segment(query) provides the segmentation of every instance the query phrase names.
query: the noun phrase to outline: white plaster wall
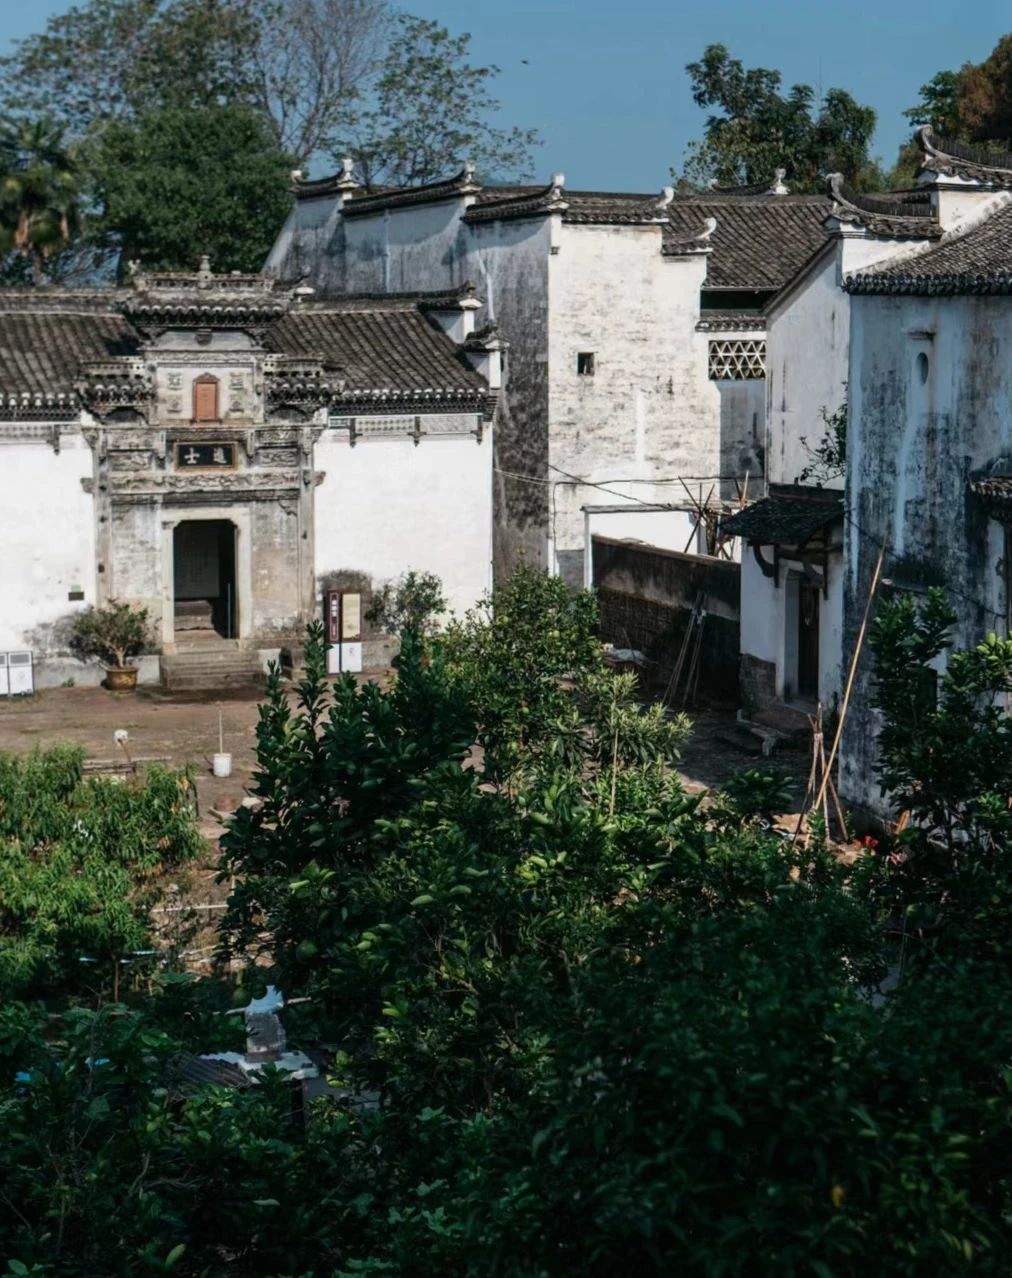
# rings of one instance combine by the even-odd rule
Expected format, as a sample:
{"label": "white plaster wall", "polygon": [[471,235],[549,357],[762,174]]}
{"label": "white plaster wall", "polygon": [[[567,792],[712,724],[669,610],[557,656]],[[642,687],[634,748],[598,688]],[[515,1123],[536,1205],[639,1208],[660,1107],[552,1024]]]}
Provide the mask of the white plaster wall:
{"label": "white plaster wall", "polygon": [[[917,591],[932,583],[947,585],[957,616],[953,645],[967,648],[1002,626],[1007,615],[1002,542],[985,513],[966,490],[971,475],[998,462],[1006,474],[1012,470],[1012,299],[1004,297],[909,298],[855,296],[852,301],[851,391],[848,488],[847,571],[844,625],[845,644],[854,643],[881,544],[888,550],[884,576],[898,588]],[[850,800],[879,810],[882,805],[874,780],[876,715],[872,708],[871,661],[863,660],[841,748],[843,788]],[[920,353],[928,359],[927,377],[922,383],[917,366]]]}
{"label": "white plaster wall", "polygon": [[327,476],[315,494],[316,578],[341,570],[365,572],[377,586],[412,569],[433,572],[441,579],[450,609],[459,614],[475,603],[491,586],[492,486],[492,440],[487,429],[480,443],[473,438],[424,441],[416,447],[411,440],[360,440],[352,447],[342,433],[329,431],[316,443],[316,465]]}
{"label": "white plaster wall", "polygon": [[662,549],[684,553],[696,551],[695,539],[692,535],[694,520],[688,512],[677,510],[652,512],[639,510],[634,504],[627,511],[615,512],[590,512],[590,530],[592,536],[603,536],[618,540],[636,541]]}
{"label": "white plaster wall", "polygon": [[[850,297],[841,287],[844,276],[898,255],[907,255],[926,246],[926,242],[892,241],[858,235],[838,236],[827,256],[811,267],[810,272],[771,309],[768,318],[767,343],[767,445],[766,474],[772,483],[795,483],[812,459],[801,441],[803,437],[812,449],[823,439],[826,429],[820,411],[835,412],[847,399],[850,338]],[[844,477],[825,482],[826,487],[844,489]]]}
{"label": "white plaster wall", "polygon": [[[788,588],[788,574],[801,572],[801,565],[788,559],[781,560],[779,588],[761,572],[751,548],[746,547],[741,564],[741,652],[775,666],[775,695],[783,698],[786,684],[794,674],[793,665],[796,655],[789,661],[789,650],[794,647],[789,627]],[[842,676],[843,577],[839,557],[835,556],[830,563],[828,593],[820,597],[819,670],[819,697],[826,708],[842,695]],[[764,556],[770,558],[770,548],[764,548]]]}
{"label": "white plaster wall", "polygon": [[[0,556],[0,651],[31,646],[38,657],[62,646],[52,626],[96,601],[94,499],[82,487],[81,480],[93,476],[93,453],[81,434],[63,434],[58,455],[47,442],[0,442],[0,508],[3,524],[3,552]],[[84,602],[69,602],[68,593],[77,586],[85,592]]]}
{"label": "white plaster wall", "polygon": [[[745,547],[741,559],[741,653],[775,665],[776,671],[776,694],[782,697],[784,678],[785,634],[785,592],[782,585],[778,590],[771,580],[764,575],[755,560],[751,547]],[[769,557],[769,549],[765,548],[764,554]]]}
{"label": "white plaster wall", "polygon": [[[672,481],[677,477],[718,477],[720,466],[720,394],[707,375],[708,335],[695,333],[706,257],[662,259],[659,227],[561,225],[557,253],[549,259],[549,460],[553,482],[572,476],[604,485],[615,494],[650,502],[672,501]],[[557,570],[576,584],[582,579],[582,505],[610,500],[598,489],[570,482],[555,487],[554,551]],[[594,376],[577,374],[577,353],[594,352]]]}

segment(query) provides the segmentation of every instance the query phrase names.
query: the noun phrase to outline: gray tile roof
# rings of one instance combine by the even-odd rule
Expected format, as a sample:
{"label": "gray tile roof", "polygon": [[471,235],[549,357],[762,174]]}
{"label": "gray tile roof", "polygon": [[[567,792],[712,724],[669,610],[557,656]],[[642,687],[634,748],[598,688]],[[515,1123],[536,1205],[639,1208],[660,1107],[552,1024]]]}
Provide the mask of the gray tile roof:
{"label": "gray tile roof", "polygon": [[728,193],[707,193],[696,196],[676,197],[666,209],[672,238],[681,238],[698,231],[705,218],[715,218],[717,225],[711,239],[712,251],[708,264],[706,289],[773,291],[782,288],[826,241],[827,231],[823,224],[831,209],[831,201],[825,196],[765,195],[738,196]]}
{"label": "gray tile roof", "polygon": [[843,517],[843,495],[838,491],[799,485],[772,485],[770,494],[721,521],[721,531],[757,544],[803,546],[819,533]]}
{"label": "gray tile roof", "polygon": [[58,415],[70,415],[76,410],[76,384],[84,364],[138,353],[138,338],[126,319],[114,309],[115,300],[123,295],[108,290],[103,296],[89,293],[76,297],[73,290],[42,290],[36,292],[0,291],[0,403],[8,413],[19,402],[36,410],[50,409]]}
{"label": "gray tile roof", "polygon": [[399,394],[435,392],[481,395],[487,393],[486,383],[457,352],[455,344],[425,316],[421,308],[425,296],[347,296],[312,300],[289,311],[269,335],[268,344],[279,353],[308,357],[319,356],[324,363],[339,370],[349,392],[391,389]]}
{"label": "gray tile roof", "polygon": [[843,283],[848,292],[858,294],[902,294],[924,296],[937,295],[1012,294],[1012,202],[1008,202],[969,228],[946,238],[926,251],[887,263],[874,269],[849,275]]}
{"label": "gray tile roof", "polygon": [[1012,476],[992,475],[973,479],[968,484],[970,492],[979,499],[992,518],[1004,523],[1012,523]]}
{"label": "gray tile roof", "polygon": [[[425,294],[324,298],[298,302],[265,330],[265,348],[280,354],[317,359],[338,375],[350,395],[368,393],[377,398],[390,391],[399,401],[412,394],[478,402],[489,393],[485,382],[460,354],[455,343],[428,316],[429,310],[454,308],[468,293],[463,289],[458,296]],[[77,385],[87,364],[139,354],[141,337],[122,310],[128,299],[128,291],[108,290],[77,295],[74,290],[0,291],[0,411],[9,416],[22,410],[70,417],[78,410]]]}

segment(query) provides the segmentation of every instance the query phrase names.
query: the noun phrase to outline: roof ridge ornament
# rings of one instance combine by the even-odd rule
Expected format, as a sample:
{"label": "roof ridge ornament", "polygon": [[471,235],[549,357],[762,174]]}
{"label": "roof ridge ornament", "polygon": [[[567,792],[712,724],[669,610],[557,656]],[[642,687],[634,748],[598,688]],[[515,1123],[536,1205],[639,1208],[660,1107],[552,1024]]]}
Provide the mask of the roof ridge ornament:
{"label": "roof ridge ornament", "polygon": [[790,190],[784,181],[786,174],[786,168],[782,167],[777,167],[774,172],[774,177],[769,189],[769,194],[778,196],[790,194]]}
{"label": "roof ridge ornament", "polygon": [[674,199],[674,187],[670,185],[663,187],[659,198],[654,207],[659,211],[664,211],[670,206]]}

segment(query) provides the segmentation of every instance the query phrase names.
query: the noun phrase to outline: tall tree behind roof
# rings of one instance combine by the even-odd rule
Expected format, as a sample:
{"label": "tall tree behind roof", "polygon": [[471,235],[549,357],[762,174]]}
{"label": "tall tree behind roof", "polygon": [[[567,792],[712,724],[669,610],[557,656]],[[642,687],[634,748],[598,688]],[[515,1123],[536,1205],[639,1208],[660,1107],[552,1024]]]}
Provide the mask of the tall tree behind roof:
{"label": "tall tree behind roof", "polygon": [[29,115],[48,112],[73,136],[85,136],[110,119],[130,119],[147,110],[245,104],[262,112],[271,124],[280,148],[306,161],[338,123],[377,65],[388,22],[387,0],[91,0],[49,20],[45,30],[20,42],[12,55],[0,60],[0,103],[8,112]]}
{"label": "tall tree behind roof", "polygon": [[[940,136],[1005,150],[1012,148],[1012,33],[1000,38],[991,53],[980,63],[965,62],[958,71],[942,70],[921,86],[919,101],[903,113],[914,126],[928,124]],[[910,138],[900,149],[894,172],[896,182],[913,180],[921,160],[921,149],[915,138]]]}
{"label": "tall tree behind roof", "polygon": [[65,143],[62,131],[52,120],[42,118],[32,121],[7,121],[0,129],[0,259],[8,259],[5,274],[17,277],[17,267],[22,264],[29,266],[32,281],[37,285],[45,280],[48,261],[64,248],[78,229],[80,208],[79,173],[72,153]]}
{"label": "tall tree behind roof", "polygon": [[532,148],[538,144],[537,131],[517,128],[501,129],[490,123],[500,105],[490,94],[489,84],[500,72],[495,65],[475,66],[469,60],[470,35],[455,36],[437,22],[399,14],[372,92],[349,127],[332,133],[330,148],[335,158],[351,154],[365,184],[415,185],[448,175],[469,159],[487,177],[525,178],[530,175]]}
{"label": "tall tree behind roof", "polygon": [[781,72],[766,68],[747,68],[720,43],[706,47],[700,60],[687,66],[695,102],[702,108],[715,108],[707,118],[702,139],[690,144],[683,177],[700,186],[713,180],[722,185],[752,184],[770,179],[777,167],[785,167],[792,191],[822,191],[826,172],[841,171],[854,186],[876,189],[883,181],[877,164],[868,153],[877,118],[873,109],[859,104],[846,90],[831,88],[819,103],[811,86],[798,83],[783,93]]}

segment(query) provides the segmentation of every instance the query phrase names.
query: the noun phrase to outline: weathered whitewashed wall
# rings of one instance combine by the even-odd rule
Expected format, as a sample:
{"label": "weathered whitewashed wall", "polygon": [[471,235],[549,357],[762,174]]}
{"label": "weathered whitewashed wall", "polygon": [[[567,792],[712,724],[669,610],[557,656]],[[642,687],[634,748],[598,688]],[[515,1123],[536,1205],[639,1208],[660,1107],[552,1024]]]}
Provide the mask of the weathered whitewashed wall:
{"label": "weathered whitewashed wall", "polygon": [[[741,560],[741,605],[742,653],[773,667],[773,687],[752,689],[752,695],[767,693],[778,699],[794,699],[797,691],[792,685],[797,669],[797,645],[796,582],[802,571],[801,564],[786,558],[781,561],[780,584],[778,588],[761,571],[750,548],[746,548]],[[828,591],[820,598],[819,621],[819,654],[820,660],[818,697],[828,709],[842,694],[841,670],[843,607],[843,576],[839,556],[834,556],[830,564]]]}
{"label": "weathered whitewashed wall", "polygon": [[[0,442],[0,509],[3,513],[4,551],[0,558],[0,650],[32,648],[37,662],[55,663],[50,670],[39,666],[35,675],[43,687],[70,677],[86,680],[88,668],[71,657],[67,648],[67,624],[73,615],[95,601],[95,521],[93,500],[80,481],[92,478],[92,451],[79,432],[63,430],[58,455],[47,441]],[[84,601],[69,601],[70,591],[84,591]]]}
{"label": "weathered whitewashed wall", "polygon": [[[661,258],[661,227],[566,224],[559,215],[469,224],[461,220],[468,202],[461,199],[343,219],[333,195],[326,200],[300,201],[271,253],[267,266],[286,278],[307,272],[314,288],[370,292],[443,290],[472,282],[485,304],[474,323],[495,319],[510,344],[497,416],[495,480],[495,568],[501,575],[521,561],[558,571],[575,586],[583,582],[584,505],[601,504],[688,501],[675,477],[683,475],[705,492],[724,470],[758,479],[765,404],[762,382],[714,382],[707,379],[709,334],[695,332],[707,257]],[[577,353],[593,350],[596,364],[593,378],[576,374]],[[607,484],[607,493],[567,477]],[[612,535],[628,535],[609,516]],[[733,481],[726,482],[723,495],[733,495]]]}
{"label": "weathered whitewashed wall", "polygon": [[[720,464],[719,393],[707,376],[707,336],[695,333],[706,256],[662,259],[660,226],[626,227],[562,224],[558,233],[558,251],[549,260],[549,462],[553,488],[552,534],[556,568],[567,581],[576,586],[583,581],[583,505],[630,498],[630,502],[672,502],[685,496],[675,477],[717,476]],[[594,353],[594,375],[577,373],[580,352]],[[570,476],[607,486],[608,494],[586,484],[566,482]]]}
{"label": "weathered whitewashed wall", "polygon": [[[767,334],[766,474],[771,483],[795,483],[812,459],[802,440],[813,449],[827,433],[821,410],[831,414],[847,401],[850,340],[850,297],[841,287],[844,276],[900,254],[908,254],[926,246],[926,242],[900,242],[848,234],[836,237],[822,256],[769,310]],[[825,487],[843,489],[843,475],[825,482]]]}
{"label": "weathered whitewashed wall", "polygon": [[[888,547],[890,588],[921,591],[930,584],[946,585],[959,618],[952,640],[960,648],[979,642],[989,631],[1003,630],[1008,613],[1002,536],[966,489],[973,472],[1012,459],[1012,300],[1003,297],[917,298],[854,296],[851,302],[850,415],[846,545],[845,648],[849,650],[857,635],[880,545]],[[881,806],[874,778],[876,716],[871,706],[871,659],[865,652],[841,750],[841,783],[848,800],[875,810]]]}
{"label": "weathered whitewashed wall", "polygon": [[315,495],[316,573],[318,583],[334,573],[364,574],[376,588],[412,569],[435,573],[441,580],[450,609],[460,614],[475,603],[491,586],[492,524],[492,433],[486,430],[480,443],[473,438],[430,440],[417,446],[409,439],[360,440],[351,447],[344,432],[329,430],[317,442],[314,459],[326,476]]}

